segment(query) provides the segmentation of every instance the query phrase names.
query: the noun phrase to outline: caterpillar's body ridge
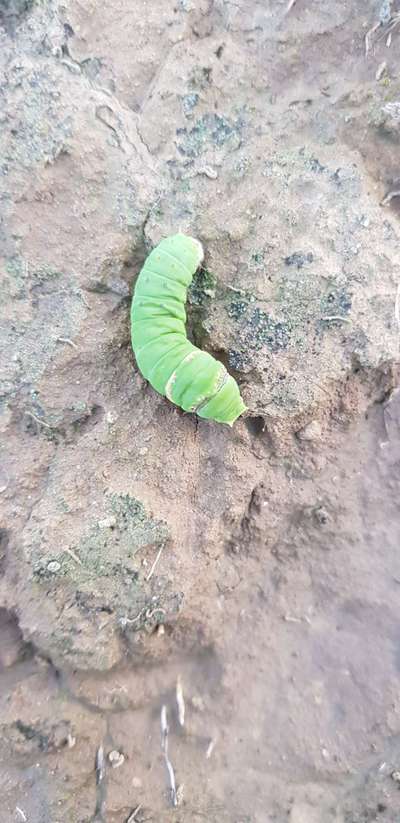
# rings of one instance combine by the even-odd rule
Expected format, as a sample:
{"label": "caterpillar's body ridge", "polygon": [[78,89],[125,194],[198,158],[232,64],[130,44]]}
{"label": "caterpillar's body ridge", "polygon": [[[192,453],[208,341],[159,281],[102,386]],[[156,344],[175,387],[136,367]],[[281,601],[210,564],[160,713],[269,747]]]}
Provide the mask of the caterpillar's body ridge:
{"label": "caterpillar's body ridge", "polygon": [[138,276],[133,297],[131,311],[132,344],[138,366],[142,374],[158,392],[186,411],[195,412],[201,417],[232,425],[245,409],[236,381],[228,373],[223,365],[209,354],[194,346],[186,337],[186,315],[185,306],[187,291],[195,272],[203,259],[203,249],[198,240],[182,234],[178,234],[166,238],[149,254]]}

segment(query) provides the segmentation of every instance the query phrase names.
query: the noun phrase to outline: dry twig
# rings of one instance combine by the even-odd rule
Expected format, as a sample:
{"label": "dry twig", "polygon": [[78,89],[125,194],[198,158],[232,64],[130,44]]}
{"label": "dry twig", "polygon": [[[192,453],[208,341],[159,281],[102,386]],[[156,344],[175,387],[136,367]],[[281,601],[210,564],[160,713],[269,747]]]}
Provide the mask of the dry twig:
{"label": "dry twig", "polygon": [[54,427],[49,424],[42,419],[37,416],[32,412],[30,411],[25,411],[26,415],[30,417],[34,420],[39,424],[49,429],[53,429]]}
{"label": "dry twig", "polygon": [[96,777],[96,782],[98,786],[103,782],[105,775],[105,764],[104,749],[102,745],[100,745],[96,753],[95,767]]}
{"label": "dry twig", "polygon": [[394,313],[396,321],[399,327],[400,327],[400,282],[397,289],[397,290],[395,302],[395,306]]}
{"label": "dry twig", "polygon": [[392,12],[393,0],[384,0],[379,15],[379,19],[368,31],[365,36],[365,54],[367,57],[371,49],[373,35],[380,29],[382,29],[382,33],[376,38],[379,40],[386,36],[386,46],[389,48],[391,44],[393,31],[400,25],[400,11]]}
{"label": "dry twig", "polygon": [[101,744],[97,749],[95,761],[96,787],[96,803],[95,812],[93,820],[93,823],[104,823],[105,817],[105,787],[104,783],[106,772],[106,765],[103,745]]}
{"label": "dry twig", "polygon": [[365,56],[368,56],[369,52],[371,49],[371,40],[372,36],[381,26],[381,22],[379,21],[373,25],[366,34],[365,37]]}
{"label": "dry twig", "polygon": [[57,340],[57,342],[65,343],[76,349],[78,349],[78,347],[71,339],[62,337],[58,337]]}
{"label": "dry twig", "polygon": [[341,322],[351,323],[351,319],[342,316],[336,315],[330,315],[332,316],[327,316],[321,317],[322,321],[326,321],[330,322],[333,321],[343,321]]}
{"label": "dry twig", "polygon": [[216,738],[212,738],[210,741],[206,751],[206,759],[208,759],[210,758],[215,747],[217,741]]}
{"label": "dry twig", "polygon": [[90,310],[92,309],[92,307],[87,301],[85,296],[81,290],[79,293],[79,296],[82,301],[86,307]]}
{"label": "dry twig", "polygon": [[5,469],[4,471],[4,478],[5,482],[0,485],[0,493],[2,493],[7,490],[8,487],[10,482],[10,478],[7,471]]}
{"label": "dry twig", "polygon": [[160,559],[162,552],[164,548],[164,544],[162,544],[158,552],[155,560],[151,568],[149,573],[146,578],[146,582],[148,582],[151,578]]}
{"label": "dry twig", "polygon": [[384,206],[389,204],[393,198],[398,197],[400,197],[400,189],[397,189],[389,191],[382,200],[380,205]]}
{"label": "dry twig", "polygon": [[72,559],[78,564],[82,566],[83,564],[81,560],[72,549],[68,548],[65,548],[64,551],[68,554],[69,554]]}
{"label": "dry twig", "polygon": [[387,70],[387,65],[386,61],[383,61],[379,66],[377,70],[375,75],[375,79],[378,81],[382,79]]}
{"label": "dry twig", "polygon": [[126,822],[127,823],[135,823],[137,814],[138,814],[142,807],[142,804],[139,804],[133,811],[129,816]]}
{"label": "dry twig", "polygon": [[185,705],[181,678],[180,674],[177,679],[176,688],[176,698],[178,709],[178,716],[179,722],[182,727],[184,726],[185,718]]}
{"label": "dry twig", "polygon": [[174,770],[168,755],[168,739],[169,729],[167,717],[167,707],[163,704],[161,711],[161,746],[168,774],[170,787],[171,802],[174,807],[178,806],[178,801],[176,784]]}

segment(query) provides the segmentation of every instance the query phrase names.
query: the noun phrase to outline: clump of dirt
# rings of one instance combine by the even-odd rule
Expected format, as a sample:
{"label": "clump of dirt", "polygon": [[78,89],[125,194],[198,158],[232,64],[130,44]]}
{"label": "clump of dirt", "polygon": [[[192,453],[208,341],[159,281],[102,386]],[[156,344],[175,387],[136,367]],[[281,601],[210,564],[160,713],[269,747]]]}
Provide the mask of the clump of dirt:
{"label": "clump of dirt", "polygon": [[[146,627],[147,631],[171,618],[179,610],[181,595],[170,590],[168,581],[157,578],[155,587],[147,557],[152,550],[156,558],[164,550],[169,535],[166,524],[149,517],[141,503],[129,495],[106,495],[94,521],[85,526],[81,534],[81,513],[72,507],[70,494],[63,495],[59,486],[58,495],[44,498],[42,510],[38,506],[24,530],[24,551],[37,601],[41,602],[44,591],[50,600],[41,604],[40,622],[33,627],[31,621],[33,614],[37,622],[37,604],[31,600],[25,605],[21,602],[19,608],[20,622],[27,636],[45,652],[56,664],[65,664],[66,658],[83,668],[106,668],[117,663],[123,653],[119,636],[130,626],[136,631]],[[101,635],[94,646],[85,648],[82,635],[100,630]],[[64,612],[63,618],[54,619],[55,607]],[[46,627],[51,621],[52,629],[49,638]],[[79,632],[75,631],[77,618],[79,622]],[[68,533],[69,539],[62,538]]]}

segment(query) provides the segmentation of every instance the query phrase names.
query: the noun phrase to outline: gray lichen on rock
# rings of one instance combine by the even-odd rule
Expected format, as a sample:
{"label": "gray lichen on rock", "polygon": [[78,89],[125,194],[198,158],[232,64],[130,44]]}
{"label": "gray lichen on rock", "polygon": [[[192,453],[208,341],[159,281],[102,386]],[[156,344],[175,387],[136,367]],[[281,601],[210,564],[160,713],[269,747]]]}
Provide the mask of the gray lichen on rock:
{"label": "gray lichen on rock", "polygon": [[233,145],[236,149],[240,143],[240,132],[241,124],[239,120],[234,123],[230,122],[224,117],[215,113],[207,113],[195,122],[191,128],[184,127],[177,129],[177,142],[178,150],[181,154],[191,158],[195,158],[199,156],[206,150],[209,145],[213,145],[218,148],[229,142],[231,149]]}

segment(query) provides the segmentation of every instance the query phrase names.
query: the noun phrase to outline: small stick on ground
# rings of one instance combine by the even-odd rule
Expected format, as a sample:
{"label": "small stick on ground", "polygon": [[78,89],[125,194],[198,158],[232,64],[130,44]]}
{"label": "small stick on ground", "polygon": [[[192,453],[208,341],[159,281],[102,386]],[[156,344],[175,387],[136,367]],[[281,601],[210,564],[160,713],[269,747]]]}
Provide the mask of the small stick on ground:
{"label": "small stick on ground", "polygon": [[330,316],[325,316],[321,318],[323,322],[324,321],[330,322],[333,321],[340,321],[344,322],[349,323],[353,322],[348,318],[342,316],[336,315],[332,315]]}
{"label": "small stick on ground", "polygon": [[68,338],[58,337],[57,340],[57,342],[59,342],[67,344],[76,349],[78,349],[78,347],[72,340]]}
{"label": "small stick on ground", "polygon": [[106,772],[106,765],[103,745],[101,744],[97,749],[95,761],[96,787],[96,804],[93,823],[104,823],[105,819],[105,786],[104,784]]}
{"label": "small stick on ground", "polygon": [[83,564],[80,558],[69,548],[65,548],[64,551],[71,556],[72,559],[78,564],[82,566]]}
{"label": "small stick on ground", "polygon": [[171,803],[175,808],[178,804],[178,800],[174,770],[168,755],[168,739],[169,729],[167,717],[167,707],[163,704],[161,711],[161,746],[168,774],[170,787]]}
{"label": "small stick on ground", "polygon": [[160,559],[162,552],[164,548],[164,543],[160,548],[158,552],[155,560],[151,568],[149,573],[146,578],[146,582],[148,582],[151,578]]}
{"label": "small stick on ground", "polygon": [[79,295],[79,296],[86,307],[90,310],[92,310],[92,306],[87,302],[86,298],[82,292],[80,290]]}
{"label": "small stick on ground", "polygon": [[[391,37],[393,32],[400,24],[400,12],[396,12],[390,19],[389,22],[385,28],[388,33],[387,37],[386,42],[387,47],[389,47],[391,42]],[[381,36],[386,36],[386,31],[384,35]],[[388,43],[390,37],[390,41],[388,45]]]}
{"label": "small stick on ground", "polygon": [[299,625],[302,621],[301,619],[293,616],[289,614],[284,614],[283,616],[283,620],[286,622],[295,623],[299,623]]}
{"label": "small stick on ground", "polygon": [[395,318],[398,325],[400,328],[400,284],[399,282],[396,295],[394,312]]}
{"label": "small stick on ground", "polygon": [[142,807],[142,804],[139,804],[133,811],[129,816],[126,822],[127,823],[135,823],[137,814],[138,814]]}
{"label": "small stick on ground", "polygon": [[128,625],[131,625],[136,623],[145,615],[147,607],[145,605],[136,616],[135,618],[121,617],[118,621],[122,628],[124,628]]}
{"label": "small stick on ground", "polygon": [[389,204],[393,198],[398,197],[400,197],[400,189],[396,189],[391,191],[390,191],[385,195],[380,204],[380,205],[384,206]]}
{"label": "small stick on ground", "polygon": [[286,14],[288,14],[294,6],[297,1],[298,0],[289,0],[286,10]]}
{"label": "small stick on ground", "polygon": [[99,785],[103,782],[105,775],[105,764],[104,749],[102,745],[100,745],[96,753],[95,767],[96,777],[96,784]]}
{"label": "small stick on ground", "polygon": [[217,741],[216,738],[212,738],[210,741],[206,751],[206,756],[205,754],[206,759],[209,759],[210,758],[215,747]]}
{"label": "small stick on ground", "polygon": [[185,718],[185,705],[181,677],[182,676],[178,675],[176,686],[176,698],[178,709],[178,716],[179,722],[182,727],[184,726]]}
{"label": "small stick on ground", "polygon": [[163,704],[161,711],[161,715],[160,719],[161,725],[161,745],[163,753],[168,750],[168,736],[169,730],[167,718],[167,707]]}
{"label": "small stick on ground", "polygon": [[10,479],[8,474],[5,470],[4,472],[4,475],[5,483],[3,483],[0,487],[0,494],[6,491],[9,485],[10,481]]}
{"label": "small stick on ground", "polygon": [[382,79],[387,70],[387,65],[386,61],[383,61],[379,66],[377,70],[375,75],[375,79],[378,81]]}
{"label": "small stick on ground", "polygon": [[369,52],[371,48],[371,40],[372,36],[381,26],[382,25],[380,21],[378,21],[378,22],[374,24],[368,32],[366,33],[365,38],[365,56],[368,56]]}
{"label": "small stick on ground", "polygon": [[400,12],[398,11],[392,13],[391,9],[392,5],[392,0],[385,9],[386,10],[381,9],[380,19],[377,21],[365,35],[365,55],[367,56],[371,49],[371,41],[372,37],[379,28],[383,30],[381,34],[377,36],[377,41],[386,38],[386,45],[389,49],[392,39],[392,34],[396,28],[400,25]]}
{"label": "small stick on ground", "polygon": [[30,411],[25,411],[26,415],[30,417],[36,421],[39,424],[49,429],[53,429],[54,427],[49,424],[42,419],[37,416],[32,412]]}

